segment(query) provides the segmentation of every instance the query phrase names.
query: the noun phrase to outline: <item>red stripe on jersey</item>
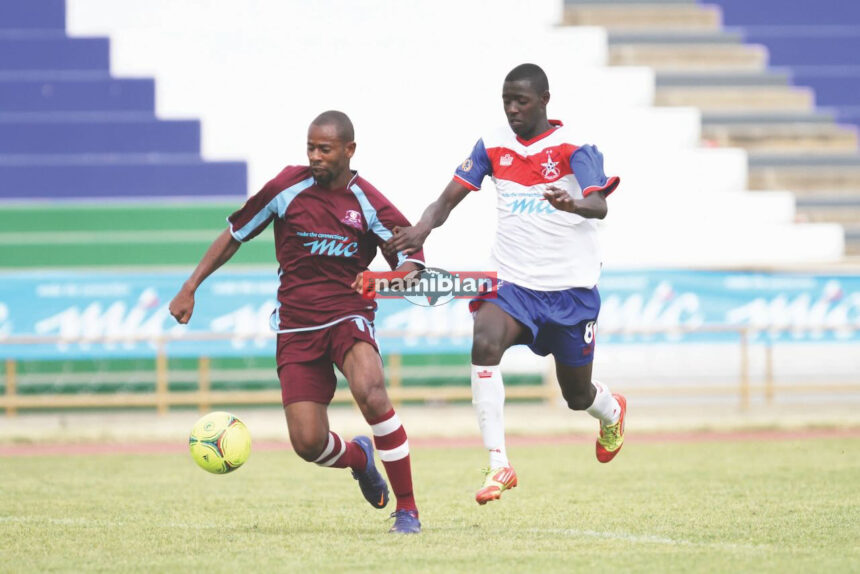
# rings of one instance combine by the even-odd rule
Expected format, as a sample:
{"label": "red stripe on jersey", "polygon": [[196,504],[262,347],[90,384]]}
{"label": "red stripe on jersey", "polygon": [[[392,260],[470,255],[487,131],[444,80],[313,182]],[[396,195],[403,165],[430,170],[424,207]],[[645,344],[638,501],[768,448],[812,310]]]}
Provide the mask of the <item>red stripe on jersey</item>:
{"label": "red stripe on jersey", "polygon": [[556,128],[563,126],[563,123],[559,120],[551,119],[547,121],[551,127],[550,129],[534,137],[529,140],[525,140],[521,138],[517,135],[516,137],[517,141],[525,146],[529,146],[538,141],[545,138],[555,131]]}
{"label": "red stripe on jersey", "polygon": [[475,186],[469,182],[457,175],[452,178],[458,183],[459,183],[468,189],[472,191],[477,191],[481,189]]}
{"label": "red stripe on jersey", "polygon": [[525,157],[505,147],[488,148],[487,152],[490,159],[493,174],[496,178],[514,182],[528,187],[540,184],[551,183],[567,175],[571,174],[570,159],[573,153],[579,148],[575,145],[566,143],[555,146],[548,147],[535,154]]}
{"label": "red stripe on jersey", "polygon": [[609,196],[617,188],[620,183],[620,178],[617,176],[610,176],[605,185],[601,187],[599,186],[590,186],[583,190],[583,197],[586,197],[591,194],[597,191],[603,191],[605,196]]}

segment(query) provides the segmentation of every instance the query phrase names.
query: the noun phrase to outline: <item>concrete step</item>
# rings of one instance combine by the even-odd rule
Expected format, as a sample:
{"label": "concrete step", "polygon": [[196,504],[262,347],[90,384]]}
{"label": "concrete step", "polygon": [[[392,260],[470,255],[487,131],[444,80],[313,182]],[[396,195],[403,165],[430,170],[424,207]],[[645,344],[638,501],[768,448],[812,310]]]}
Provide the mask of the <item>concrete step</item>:
{"label": "concrete step", "polygon": [[860,154],[854,153],[839,153],[814,155],[806,154],[797,154],[788,156],[784,154],[750,153],[748,157],[750,167],[804,167],[815,168],[822,167],[834,169],[849,168],[860,168]]}
{"label": "concrete step", "polygon": [[855,225],[860,223],[860,189],[853,193],[840,194],[827,191],[816,190],[796,194],[796,209],[798,221],[815,222],[830,222]]}
{"label": "concrete step", "polygon": [[850,153],[858,151],[858,136],[856,128],[825,123],[739,124],[726,123],[724,124],[703,124],[702,129],[702,139],[709,145],[724,147],[740,147],[752,152],[776,153]]}
{"label": "concrete step", "polygon": [[698,30],[718,30],[722,23],[720,7],[683,3],[656,3],[640,4],[636,3],[612,4],[577,4],[565,4],[563,23],[567,25],[588,26],[598,26],[613,30],[667,29]]}
{"label": "concrete step", "polygon": [[763,87],[677,87],[657,88],[655,96],[655,104],[662,106],[691,106],[701,108],[705,113],[720,111],[737,113],[741,112],[758,113],[765,111],[770,112],[811,112],[814,107],[814,94],[809,88],[778,86],[767,86]]}
{"label": "concrete step", "polygon": [[775,154],[749,153],[748,158],[748,186],[757,189],[787,189],[793,191],[829,189],[844,196],[855,194],[860,188],[860,154]]}
{"label": "concrete step", "polygon": [[748,184],[749,189],[774,190],[790,190],[798,194],[813,192],[824,188],[836,195],[849,196],[857,193],[860,188],[860,166],[844,167],[835,168],[831,166],[815,166],[801,165],[797,166],[785,165],[753,166],[749,167]]}
{"label": "concrete step", "polygon": [[745,71],[733,71],[711,70],[704,71],[694,70],[687,71],[658,71],[655,78],[657,88],[668,87],[725,87],[729,88],[742,87],[786,86],[790,84],[790,76],[788,72],[783,70]]}
{"label": "concrete step", "polygon": [[774,112],[767,110],[762,110],[755,113],[746,112],[718,111],[710,111],[702,114],[702,125],[740,124],[759,125],[782,124],[796,124],[813,125],[820,124],[832,124],[835,119],[835,113],[817,109],[815,110],[794,112],[790,111],[782,112]]}
{"label": "concrete step", "polygon": [[851,256],[860,255],[860,223],[856,223],[850,224],[843,225],[845,232],[845,254]]}
{"label": "concrete step", "polygon": [[730,44],[725,43],[709,44],[696,43],[686,44],[634,44],[611,44],[609,48],[609,61],[610,65],[649,66],[658,71],[689,70],[760,71],[766,69],[768,62],[767,49],[758,45]]}
{"label": "concrete step", "polygon": [[745,37],[742,31],[721,29],[717,30],[694,30],[676,29],[674,30],[661,30],[655,31],[649,30],[617,31],[609,31],[608,36],[609,45],[642,44],[742,44]]}

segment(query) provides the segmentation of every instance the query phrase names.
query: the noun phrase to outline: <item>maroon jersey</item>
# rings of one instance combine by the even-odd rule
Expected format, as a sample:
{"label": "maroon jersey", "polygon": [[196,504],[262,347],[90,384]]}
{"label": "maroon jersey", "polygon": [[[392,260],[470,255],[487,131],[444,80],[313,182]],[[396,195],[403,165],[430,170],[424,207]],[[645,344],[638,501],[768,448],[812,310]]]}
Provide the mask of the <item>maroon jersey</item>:
{"label": "maroon jersey", "polygon": [[[228,218],[231,234],[237,241],[244,242],[256,237],[273,219],[276,255],[279,265],[280,286],[278,291],[280,329],[317,326],[351,314],[359,314],[373,321],[376,303],[361,296],[350,287],[357,274],[366,269],[375,256],[379,245],[391,237],[393,226],[408,226],[409,222],[376,188],[356,174],[345,188],[325,189],[317,186],[309,168],[305,166],[288,166]],[[401,253],[387,260],[393,270],[409,259],[423,264],[423,250],[409,257]]]}

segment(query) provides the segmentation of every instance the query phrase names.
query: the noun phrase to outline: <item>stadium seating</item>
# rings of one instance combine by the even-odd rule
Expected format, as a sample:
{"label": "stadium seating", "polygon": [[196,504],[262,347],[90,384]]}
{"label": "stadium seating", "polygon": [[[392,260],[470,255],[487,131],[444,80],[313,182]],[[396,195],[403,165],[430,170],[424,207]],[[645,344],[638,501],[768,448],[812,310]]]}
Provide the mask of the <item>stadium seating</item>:
{"label": "stadium seating", "polygon": [[[814,92],[778,70],[767,70],[767,50],[744,42],[739,32],[727,40],[718,6],[676,1],[653,6],[643,2],[567,2],[540,0],[524,13],[513,0],[501,2],[443,0],[406,9],[326,0],[312,4],[251,2],[243,12],[226,2],[211,3],[204,27],[194,6],[162,0],[121,6],[106,0],[68,3],[70,39],[63,30],[63,2],[42,0],[38,12],[31,3],[3,22],[54,30],[50,33],[0,34],[18,52],[42,39],[41,55],[26,55],[26,66],[57,61],[48,79],[2,55],[0,76],[12,85],[0,97],[32,109],[0,114],[0,169],[5,197],[25,197],[18,188],[26,182],[39,192],[69,197],[76,193],[59,182],[89,174],[80,186],[91,197],[214,196],[232,198],[243,175],[236,163],[201,161],[198,145],[216,157],[243,156],[254,160],[247,176],[255,190],[289,161],[302,161],[304,129],[317,110],[340,107],[350,113],[358,130],[359,151],[354,164],[413,218],[417,217],[485,128],[503,122],[498,92],[504,72],[523,60],[537,61],[550,73],[552,92],[551,113],[579,129],[584,142],[597,143],[607,154],[607,169],[624,176],[624,191],[613,198],[611,213],[624,227],[607,220],[607,261],[617,265],[702,264],[767,264],[786,256],[795,262],[840,260],[844,243],[840,226],[805,227],[792,224],[794,205],[777,192],[748,200],[749,188],[782,191],[803,175],[771,159],[772,145],[792,146],[795,132],[846,157],[841,173],[848,173],[857,135],[815,108]],[[492,239],[492,194],[476,194],[453,214],[446,233],[433,234],[427,248],[441,265],[479,264]],[[774,254],[721,240],[726,219],[687,213],[697,206],[720,206],[729,197],[752,212],[741,217],[780,226],[773,236],[813,240],[805,249]],[[686,219],[697,221],[702,244],[673,240],[653,231],[654,225],[670,226]],[[323,41],[318,30],[301,27],[284,36],[281,22],[310,20],[325,12],[328,36],[340,38],[335,45]],[[196,121],[156,119],[152,105],[157,88],[160,116],[181,117],[193,112],[209,128],[202,134]],[[624,235],[662,241],[641,252],[624,248]],[[111,65],[121,79],[106,73],[106,34],[111,35]],[[735,230],[746,242],[756,242],[754,224]],[[541,41],[508,41],[500,52],[500,37],[537,37]],[[115,183],[121,172],[134,175],[125,190]],[[205,31],[229,27],[233,40]],[[74,48],[53,61],[64,41]],[[475,237],[470,250],[462,249],[462,237]],[[695,197],[699,203],[674,199],[679,194]],[[697,64],[708,67],[708,87]],[[145,78],[157,70],[158,86]],[[765,133],[760,123],[747,120],[767,117]],[[93,96],[75,99],[75,89]],[[550,26],[562,20],[577,27]],[[775,121],[799,116],[804,122]],[[715,149],[718,144],[748,149]]]}
{"label": "stadium seating", "polygon": [[[143,77],[116,78],[110,72],[110,39],[103,37],[69,37],[66,33],[66,6],[63,0],[0,0],[0,202],[3,247],[0,251],[0,268],[53,266],[188,263],[198,258],[233,206],[247,195],[247,170],[244,162],[204,160],[201,156],[201,128],[199,120],[160,120],[155,115],[156,88],[154,79]],[[160,204],[157,216],[174,222],[173,234],[149,237],[139,232],[131,238],[116,235],[141,217],[134,212],[153,214],[146,202],[193,198],[204,206]],[[194,218],[214,196],[233,202],[215,204],[219,212],[217,227],[191,244],[180,235],[190,224],[181,214]],[[46,200],[63,200],[64,217],[27,217],[31,214],[46,215]],[[85,215],[73,222],[69,214]],[[116,209],[108,209],[112,202],[121,202]],[[241,257],[253,259],[253,253],[243,253]],[[86,203],[97,199],[101,204]]]}
{"label": "stadium seating", "polygon": [[[610,217],[603,223],[606,266],[614,270],[627,267],[753,268],[841,261],[845,245],[842,225],[802,222],[803,218],[853,225],[860,213],[853,196],[857,130],[834,121],[848,117],[851,102],[822,109],[817,84],[799,80],[821,61],[804,60],[789,70],[789,41],[769,50],[768,30],[726,29],[719,1],[663,0],[653,7],[640,0],[597,1],[532,0],[525,11],[521,0],[436,0],[427,3],[335,0],[291,2],[213,0],[202,4],[169,0],[68,0],[0,0],[0,199],[0,268],[189,268],[246,193],[245,178],[255,190],[286,163],[303,161],[305,127],[317,112],[331,108],[347,110],[357,126],[359,148],[353,164],[414,219],[439,192],[484,128],[504,122],[499,95],[503,74],[522,61],[536,61],[550,73],[552,113],[606,153],[606,170],[623,176],[623,187],[610,199]],[[88,364],[21,362],[22,393],[152,390],[151,364],[95,359]],[[496,196],[488,189],[470,196],[426,245],[431,264],[453,269],[481,268],[493,236]],[[277,393],[270,356],[264,362],[213,357],[213,389],[250,388],[245,370],[255,370],[261,386]],[[468,392],[467,356],[419,357],[410,379],[449,384],[454,378]],[[243,246],[234,260],[274,271],[270,237]],[[171,390],[197,389],[196,361],[174,358],[187,372],[169,376]],[[727,360],[710,352],[689,355],[686,376]],[[528,383],[540,378],[532,355],[523,358]],[[240,162],[202,160],[201,149],[208,158],[244,157],[254,162],[247,167]],[[614,363],[642,376],[641,359]],[[829,40],[838,49],[854,46],[848,33],[845,40]],[[448,324],[432,324],[443,335]],[[92,370],[110,371],[94,379]]]}
{"label": "stadium seating", "polygon": [[707,145],[741,147],[749,152],[749,189],[791,190],[797,197],[798,221],[840,222],[845,228],[846,254],[860,254],[860,159],[856,124],[860,118],[860,75],[852,65],[860,37],[860,9],[853,3],[825,0],[811,9],[807,3],[776,0],[671,0],[667,1],[625,0],[598,2],[590,0],[565,0],[565,22],[585,22],[607,28],[609,40],[609,60],[612,65],[648,65],[656,71],[656,104],[694,106],[702,111],[702,140]]}

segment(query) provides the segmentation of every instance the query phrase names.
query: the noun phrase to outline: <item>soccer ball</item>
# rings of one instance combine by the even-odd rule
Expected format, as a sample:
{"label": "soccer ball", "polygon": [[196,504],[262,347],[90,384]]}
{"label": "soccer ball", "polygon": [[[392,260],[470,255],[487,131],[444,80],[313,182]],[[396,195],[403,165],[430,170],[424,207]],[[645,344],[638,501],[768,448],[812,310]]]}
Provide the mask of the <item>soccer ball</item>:
{"label": "soccer ball", "polygon": [[192,457],[199,466],[209,472],[217,474],[225,474],[238,468],[249,458],[251,446],[251,435],[243,422],[230,413],[220,411],[210,413],[202,417],[195,423],[189,438],[189,446]]}

